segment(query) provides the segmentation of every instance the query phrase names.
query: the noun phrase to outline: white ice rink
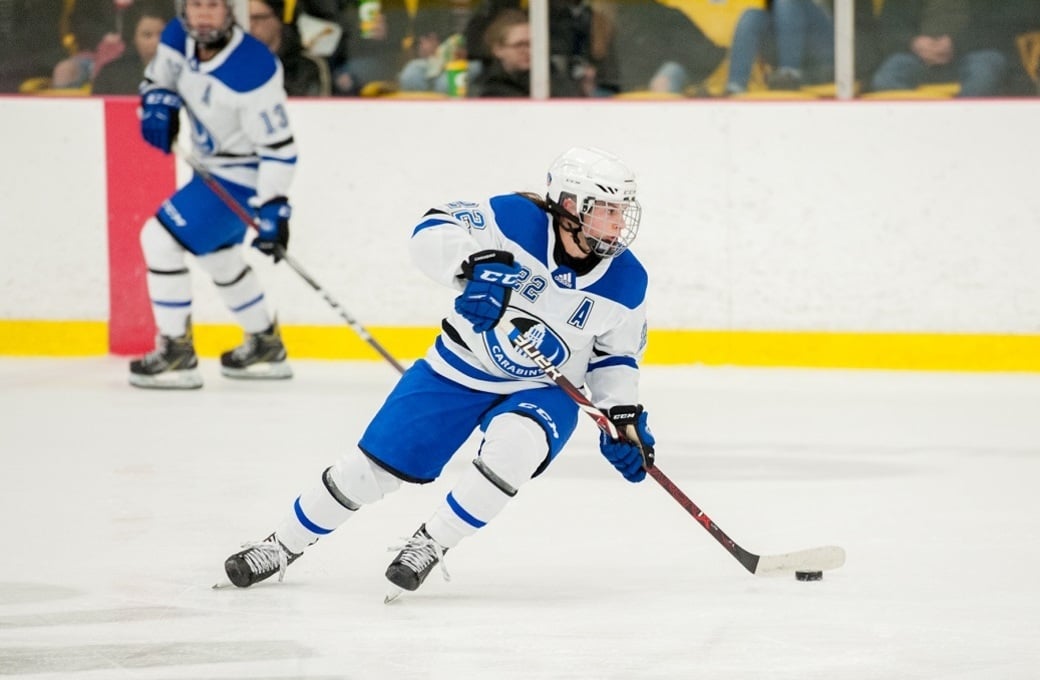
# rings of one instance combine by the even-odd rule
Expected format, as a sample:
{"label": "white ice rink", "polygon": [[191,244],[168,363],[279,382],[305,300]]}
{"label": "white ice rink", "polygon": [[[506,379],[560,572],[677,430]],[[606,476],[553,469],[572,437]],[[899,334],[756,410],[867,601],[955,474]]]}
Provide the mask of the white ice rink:
{"label": "white ice rink", "polygon": [[205,389],[186,393],[148,392],[128,387],[124,360],[7,359],[0,368],[0,676],[36,680],[216,680],[605,679],[1036,680],[1040,671],[1040,376],[650,367],[644,371],[643,394],[657,438],[659,466],[735,540],[751,552],[776,553],[834,543],[847,549],[848,563],[816,583],[751,576],[652,480],[630,486],[600,457],[592,423],[582,423],[570,446],[544,476],[527,485],[497,520],[447,555],[450,583],[435,571],[420,591],[388,606],[382,603],[388,548],[423,522],[474,454],[473,439],[436,484],[407,488],[363,511],[291,566],[283,583],[213,590],[226,555],[270,532],[296,496],[356,440],[397,375],[386,363],[295,362],[296,379],[279,385],[233,382],[219,378],[212,359],[204,361]]}

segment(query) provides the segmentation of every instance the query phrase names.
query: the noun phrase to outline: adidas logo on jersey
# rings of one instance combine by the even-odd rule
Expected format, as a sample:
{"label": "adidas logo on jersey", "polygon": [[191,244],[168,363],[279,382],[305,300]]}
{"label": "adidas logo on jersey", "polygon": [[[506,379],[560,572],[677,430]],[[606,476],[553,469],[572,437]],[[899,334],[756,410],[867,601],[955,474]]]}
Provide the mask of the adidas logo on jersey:
{"label": "adidas logo on jersey", "polygon": [[561,267],[555,271],[552,275],[553,280],[559,285],[564,288],[573,289],[575,288],[575,281],[576,277],[574,272],[568,268]]}

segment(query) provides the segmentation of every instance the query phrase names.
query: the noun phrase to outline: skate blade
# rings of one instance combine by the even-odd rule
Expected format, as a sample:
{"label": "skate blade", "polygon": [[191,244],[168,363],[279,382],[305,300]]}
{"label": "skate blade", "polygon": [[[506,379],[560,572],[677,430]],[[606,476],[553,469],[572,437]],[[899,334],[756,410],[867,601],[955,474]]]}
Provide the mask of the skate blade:
{"label": "skate blade", "polygon": [[164,389],[168,390],[181,389],[197,389],[203,386],[202,376],[196,369],[163,372],[154,376],[142,375],[131,373],[129,377],[129,383],[133,386],[146,389]]}
{"label": "skate blade", "polygon": [[291,368],[287,362],[262,362],[240,369],[221,366],[221,372],[224,377],[235,379],[250,380],[279,380],[292,378],[293,374]]}
{"label": "skate blade", "polygon": [[391,585],[388,589],[384,597],[384,604],[390,604],[396,600],[404,593],[403,589]]}

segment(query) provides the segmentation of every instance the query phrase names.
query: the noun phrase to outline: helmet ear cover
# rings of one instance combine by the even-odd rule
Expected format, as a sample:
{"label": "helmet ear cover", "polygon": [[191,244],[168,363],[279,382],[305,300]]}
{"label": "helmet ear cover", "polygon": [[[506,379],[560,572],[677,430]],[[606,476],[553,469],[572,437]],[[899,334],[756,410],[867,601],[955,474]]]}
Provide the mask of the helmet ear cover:
{"label": "helmet ear cover", "polygon": [[572,193],[562,192],[561,191],[558,202],[547,195],[546,200],[550,213],[561,220],[565,220],[576,225],[573,227],[569,227],[561,223],[561,227],[567,231],[580,231],[581,219],[579,215],[571,212],[566,209],[563,204],[567,197],[574,201],[577,206],[577,198]]}
{"label": "helmet ear cover", "polygon": [[231,37],[232,28],[235,24],[234,0],[222,0],[227,9],[227,16],[223,25],[204,34],[191,27],[187,19],[187,8],[188,0],[177,0],[177,14],[185,30],[197,44],[209,47],[213,47],[225,44]]}

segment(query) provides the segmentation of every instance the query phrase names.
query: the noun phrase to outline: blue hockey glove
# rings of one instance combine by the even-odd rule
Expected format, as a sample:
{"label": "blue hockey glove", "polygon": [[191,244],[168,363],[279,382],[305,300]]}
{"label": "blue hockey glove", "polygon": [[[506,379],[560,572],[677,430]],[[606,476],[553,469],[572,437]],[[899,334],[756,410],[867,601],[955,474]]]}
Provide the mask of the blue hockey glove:
{"label": "blue hockey glove", "polygon": [[276,263],[282,259],[282,255],[287,249],[289,238],[289,220],[291,216],[291,208],[286,197],[276,197],[262,204],[258,210],[258,235],[251,244],[265,254],[273,257]]}
{"label": "blue hockey glove", "polygon": [[179,131],[179,112],[181,105],[181,98],[175,93],[166,89],[155,89],[147,92],[142,96],[141,126],[143,139],[149,144],[165,153],[169,153]]}
{"label": "blue hockey glove", "polygon": [[[654,463],[654,448],[655,440],[647,425],[647,414],[641,405],[619,405],[611,408],[606,414],[617,428],[623,439],[619,440],[612,439],[605,433],[600,434],[600,449],[605,458],[630,482],[640,482],[645,478],[646,472]],[[632,442],[629,438],[633,433],[628,426],[634,427],[634,434],[642,445]]]}
{"label": "blue hockey glove", "polygon": [[461,265],[463,278],[468,280],[465,289],[455,300],[455,310],[472,324],[475,332],[482,333],[491,329],[496,325],[503,315],[511,295],[512,285],[518,281],[521,267],[514,262],[512,253],[494,250],[485,250],[473,254]]}

